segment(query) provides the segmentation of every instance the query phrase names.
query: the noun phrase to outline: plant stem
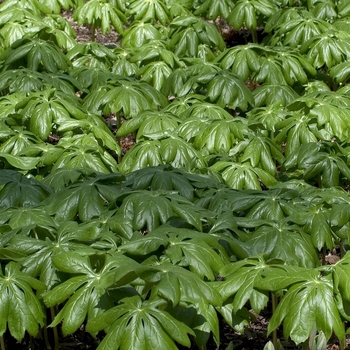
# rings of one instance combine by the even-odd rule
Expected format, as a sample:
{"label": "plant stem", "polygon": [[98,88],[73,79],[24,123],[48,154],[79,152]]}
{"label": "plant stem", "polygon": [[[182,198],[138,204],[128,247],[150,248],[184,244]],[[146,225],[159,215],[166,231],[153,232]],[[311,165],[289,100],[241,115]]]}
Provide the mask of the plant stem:
{"label": "plant stem", "polygon": [[96,30],[96,29],[95,25],[92,25],[92,29],[91,40],[93,42],[95,42]]}
{"label": "plant stem", "polygon": [[34,350],[35,347],[34,346],[33,336],[30,335],[29,337],[30,345],[30,349],[33,350]]}
{"label": "plant stem", "polygon": [[4,336],[1,336],[0,338],[1,350],[6,350],[5,341],[4,340]]}
{"label": "plant stem", "polygon": [[322,249],[322,259],[321,264],[323,265],[321,266],[326,265],[326,258],[325,260],[326,256],[326,250],[324,246]]}
{"label": "plant stem", "polygon": [[[272,293],[271,292],[272,309],[272,314],[274,314],[277,306],[277,297]],[[277,330],[276,328],[273,332],[272,337],[273,335],[273,344],[276,350],[277,348],[278,350],[277,337]]]}
{"label": "plant stem", "polygon": [[[57,327],[55,327],[57,326],[53,327],[54,339],[54,345],[55,343],[54,348],[55,350],[59,350],[59,341]],[[54,320],[55,316],[55,311],[53,307],[50,307],[50,311],[52,320]]]}
{"label": "plant stem", "polygon": [[[118,131],[121,125],[121,114],[122,113],[118,112],[116,114],[116,122],[117,124],[116,125]],[[121,148],[121,139],[120,137],[116,137],[117,142],[120,148]],[[122,160],[122,154],[119,156],[118,154],[118,163],[120,164]]]}
{"label": "plant stem", "polygon": [[[343,339],[339,339],[339,346],[340,350],[345,350],[346,344],[346,335],[344,335]],[[344,328],[345,330],[345,322],[343,322]]]}
{"label": "plant stem", "polygon": [[252,28],[251,30],[252,38],[253,43],[257,43],[256,44],[258,43],[258,39],[257,32],[256,28]]}
{"label": "plant stem", "polygon": [[43,330],[44,332],[44,339],[45,345],[47,350],[51,350],[51,347],[48,337],[47,327],[45,326]]}

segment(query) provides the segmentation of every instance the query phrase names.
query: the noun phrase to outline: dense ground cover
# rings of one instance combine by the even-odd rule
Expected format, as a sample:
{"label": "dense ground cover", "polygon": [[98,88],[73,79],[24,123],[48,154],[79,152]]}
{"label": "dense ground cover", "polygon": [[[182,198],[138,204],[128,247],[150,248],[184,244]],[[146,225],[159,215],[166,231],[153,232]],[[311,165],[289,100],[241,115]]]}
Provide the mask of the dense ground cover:
{"label": "dense ground cover", "polygon": [[[141,1],[7,0],[0,4],[0,262],[0,329],[2,349],[11,348],[15,339],[24,347],[59,348],[59,343],[96,337],[98,349],[166,349],[232,347],[222,337],[228,328],[240,333],[256,319],[268,320],[267,332],[276,348],[299,345],[306,349],[325,349],[327,340],[344,350],[350,317],[349,240],[350,225],[349,162],[350,98],[348,80],[350,72],[350,6],[347,1],[239,0],[174,1],[166,0]],[[68,9],[79,26],[90,25],[91,40],[77,43],[74,29],[62,13]],[[95,40],[113,30],[115,40],[105,45]]]}

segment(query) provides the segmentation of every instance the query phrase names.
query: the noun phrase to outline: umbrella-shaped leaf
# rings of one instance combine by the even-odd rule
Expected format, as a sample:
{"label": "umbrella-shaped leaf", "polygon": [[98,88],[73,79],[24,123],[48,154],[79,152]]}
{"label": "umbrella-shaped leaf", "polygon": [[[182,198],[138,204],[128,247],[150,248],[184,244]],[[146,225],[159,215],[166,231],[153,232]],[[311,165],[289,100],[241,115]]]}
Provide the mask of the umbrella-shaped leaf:
{"label": "umbrella-shaped leaf", "polygon": [[124,350],[134,348],[145,350],[156,347],[169,349],[173,350],[177,349],[175,342],[190,347],[190,340],[187,334],[194,334],[190,328],[177,320],[161,308],[165,302],[161,300],[149,301],[142,301],[140,297],[136,296],[123,299],[123,303],[107,311],[97,318],[90,321],[87,326],[88,331],[92,332],[96,332],[103,329],[108,329],[107,335],[99,346],[100,349],[119,349]]}
{"label": "umbrella-shaped leaf", "polygon": [[3,335],[7,328],[12,336],[19,341],[23,339],[26,330],[31,336],[36,336],[39,330],[44,324],[45,316],[40,301],[34,293],[32,289],[43,290],[46,288],[44,284],[20,271],[20,266],[13,262],[9,262],[5,268],[5,274],[1,273],[0,279],[1,301],[2,306],[0,313],[0,334]]}

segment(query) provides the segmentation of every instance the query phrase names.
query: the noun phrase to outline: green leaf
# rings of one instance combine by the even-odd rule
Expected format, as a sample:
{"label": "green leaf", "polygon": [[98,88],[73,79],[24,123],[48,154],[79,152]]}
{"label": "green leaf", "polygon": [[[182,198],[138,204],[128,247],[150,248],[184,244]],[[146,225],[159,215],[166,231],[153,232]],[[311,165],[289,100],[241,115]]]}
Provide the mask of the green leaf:
{"label": "green leaf", "polygon": [[133,14],[136,20],[141,20],[144,22],[154,22],[158,20],[161,24],[165,25],[165,24],[169,23],[169,15],[168,8],[162,0],[157,0],[150,2],[145,2],[141,0],[133,0],[130,2],[129,9],[130,13]]}
{"label": "green leaf", "polygon": [[1,301],[2,307],[0,313],[0,333],[2,337],[8,326],[10,334],[19,342],[23,339],[26,330],[31,336],[36,336],[40,327],[44,326],[44,322],[45,316],[43,312],[42,306],[39,300],[34,293],[32,289],[40,289],[44,290],[46,288],[44,284],[27,275],[20,271],[20,266],[13,262],[9,262],[5,268],[5,274],[1,274],[0,279]]}
{"label": "green leaf", "polygon": [[310,335],[315,323],[317,330],[323,332],[327,340],[328,340],[334,332],[340,340],[344,335],[344,328],[339,313],[334,295],[334,288],[330,276],[325,276],[316,278],[304,280],[291,286],[279,304],[269,323],[268,332],[271,333],[277,326],[283,322],[283,332],[285,337],[289,337],[297,344],[299,344],[307,339]]}
{"label": "green leaf", "polygon": [[21,174],[17,172],[10,170],[0,170],[0,185],[2,186],[0,192],[0,207],[7,207],[5,208],[22,206],[24,207],[37,205],[51,194],[51,189],[33,178],[28,178]]}
{"label": "green leaf", "polygon": [[230,297],[234,295],[233,304],[234,313],[243,308],[249,299],[254,311],[258,313],[266,306],[268,299],[266,293],[255,288],[255,282],[263,271],[268,267],[262,258],[256,259],[247,259],[236,263],[232,263],[227,265],[221,269],[220,274],[225,280],[216,284],[216,288],[224,300],[228,299]]}
{"label": "green leaf", "polygon": [[[75,332],[81,325],[87,316],[94,319],[97,315],[101,313],[101,309],[95,308],[106,289],[116,284],[120,280],[124,280],[127,284],[136,278],[136,272],[138,264],[132,260],[120,254],[112,256],[106,255],[103,264],[97,273],[94,271],[89,258],[78,253],[70,252],[55,255],[54,261],[57,266],[68,272],[79,272],[84,274],[80,276],[73,277],[55,287],[44,295],[44,301],[49,307],[63,302],[69,299],[56,316],[51,325],[54,326],[63,320],[62,330],[64,334],[70,334]],[[73,263],[72,267],[66,265]]]}
{"label": "green leaf", "polygon": [[207,96],[212,103],[214,102],[223,108],[228,107],[232,109],[240,108],[242,110],[246,110],[248,107],[248,105],[253,105],[254,101],[250,91],[244,84],[243,81],[233,74],[228,71],[222,70],[220,74],[216,74],[211,80],[208,85]]}
{"label": "green leaf", "polygon": [[107,335],[102,342],[100,346],[101,349],[110,349],[110,348],[126,350],[135,347],[146,350],[152,347],[157,347],[169,349],[177,349],[174,341],[189,348],[190,344],[188,334],[194,335],[193,331],[186,325],[178,321],[168,313],[161,309],[163,301],[143,301],[137,296],[124,299],[122,304],[115,307],[107,311],[99,317],[90,321],[87,326],[88,331],[93,332],[103,329],[108,329]]}
{"label": "green leaf", "polygon": [[258,107],[270,105],[279,102],[283,106],[285,106],[292,102],[299,97],[297,93],[290,87],[286,85],[279,85],[263,84],[253,91],[253,95],[255,102],[255,106]]}
{"label": "green leaf", "polygon": [[195,186],[191,184],[190,180],[185,172],[167,165],[161,165],[157,167],[147,167],[128,174],[125,186],[131,187],[134,190],[144,190],[149,189],[153,191],[161,190],[172,191],[177,191],[182,196],[189,200],[192,200],[194,196]]}

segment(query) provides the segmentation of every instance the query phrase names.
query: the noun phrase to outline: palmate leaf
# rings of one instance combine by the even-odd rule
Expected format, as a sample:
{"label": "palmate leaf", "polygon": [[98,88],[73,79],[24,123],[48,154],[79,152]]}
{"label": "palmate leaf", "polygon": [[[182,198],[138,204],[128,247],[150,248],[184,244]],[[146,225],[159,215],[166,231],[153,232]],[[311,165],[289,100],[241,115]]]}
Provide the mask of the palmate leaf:
{"label": "palmate leaf", "polygon": [[247,1],[243,0],[238,0],[234,5],[227,19],[229,24],[233,25],[234,29],[238,30],[245,24],[246,27],[250,29],[255,29],[259,26],[258,19],[260,14],[266,17],[273,15],[278,9],[273,1],[265,0],[251,0]]}
{"label": "palmate leaf", "polygon": [[242,142],[243,145],[241,150],[243,153],[239,160],[243,163],[249,161],[252,167],[259,167],[273,176],[277,175],[277,163],[282,164],[284,161],[284,157],[282,153],[280,148],[269,138],[263,135],[262,133],[257,132],[248,143]]}
{"label": "palmate leaf", "polygon": [[169,24],[170,21],[169,16],[169,11],[164,0],[153,0],[149,2],[146,2],[142,0],[131,0],[129,5],[128,10],[135,20],[140,20],[144,22],[154,22],[159,21],[163,25]]}
{"label": "palmate leaf", "polygon": [[169,98],[173,96],[185,96],[189,94],[196,94],[192,97],[199,99],[203,99],[203,96],[201,96],[206,89],[206,87],[213,77],[222,70],[214,64],[206,62],[201,58],[197,58],[189,61],[187,66],[175,69],[169,76],[162,87],[162,93]]}
{"label": "palmate leaf", "polygon": [[253,91],[253,95],[256,107],[267,106],[278,102],[283,106],[285,106],[292,102],[300,96],[289,86],[285,85],[263,84]]}
{"label": "palmate leaf", "polygon": [[118,56],[116,60],[115,59],[111,70],[113,74],[129,77],[133,76],[136,74],[138,67],[136,63],[134,63],[130,62],[130,55],[124,50],[119,49],[121,48],[116,48],[115,51],[120,50],[120,52],[118,52]]}
{"label": "palmate leaf", "polygon": [[[155,191],[159,190],[172,191],[177,191],[182,196],[189,200],[194,199],[195,185],[191,183],[191,177],[187,176],[187,173],[179,169],[174,168],[169,165],[160,165],[156,167],[148,167],[129,173],[126,177],[125,187],[129,187],[133,190],[148,190]],[[198,177],[198,181],[205,180]]]}
{"label": "palmate leaf", "polygon": [[244,84],[242,80],[229,71],[223,70],[220,73],[213,76],[211,78],[207,88],[207,96],[210,102],[215,103],[224,108],[228,107],[232,109],[240,108],[242,110],[246,110],[248,107],[248,105],[253,105],[254,101],[250,91]]}
{"label": "palmate leaf", "polygon": [[56,14],[60,14],[62,9],[68,10],[74,7],[74,0],[51,0],[47,1],[42,0],[38,0],[36,1],[40,4],[40,8],[45,14],[49,14],[53,13]]}
{"label": "palmate leaf", "polygon": [[311,206],[303,212],[297,212],[290,216],[290,220],[295,223],[299,225],[304,225],[303,229],[311,236],[312,242],[314,246],[320,251],[324,247],[331,249],[335,244],[332,230],[330,220],[330,210],[322,204]]}
{"label": "palmate leaf", "polygon": [[93,173],[93,171],[89,169],[69,169],[61,168],[52,172],[46,176],[41,182],[48,186],[55,192],[62,190],[72,184],[87,177]]}
{"label": "palmate leaf", "polygon": [[0,61],[4,61],[4,65],[10,68],[18,68],[22,66],[35,71],[43,71],[55,73],[60,70],[67,71],[70,65],[69,61],[59,48],[51,42],[35,38],[31,39],[20,39],[0,55]]}
{"label": "palmate leaf", "polygon": [[349,35],[345,32],[329,30],[328,31],[316,36],[314,36],[307,41],[301,46],[300,51],[302,54],[306,54],[307,59],[312,63],[315,68],[320,68],[324,66],[330,68],[339,63],[343,62],[350,56],[350,52]]}
{"label": "palmate leaf", "polygon": [[339,185],[342,178],[350,179],[350,171],[348,166],[342,158],[341,155],[332,154],[331,150],[332,144],[306,143],[308,144],[301,145],[299,149],[291,154],[286,160],[284,165],[287,170],[296,167],[303,170],[303,176],[306,180],[315,181],[319,177],[318,181],[322,187],[330,187]]}
{"label": "palmate leaf", "polygon": [[115,86],[107,85],[108,86],[103,86],[89,94],[85,99],[83,106],[93,113],[98,114],[101,109],[105,115],[112,113],[121,113],[128,118],[136,115],[146,110],[158,109],[159,107],[164,108],[168,103],[166,97],[147,83],[133,79],[124,78],[123,80],[117,80]]}
{"label": "palmate leaf", "polygon": [[348,61],[346,61],[335,65],[329,70],[329,74],[332,79],[337,83],[342,83],[346,82],[349,78],[350,74],[350,65]]}
{"label": "palmate leaf", "polygon": [[110,33],[112,25],[118,33],[123,33],[124,29],[123,24],[127,22],[126,16],[123,12],[124,8],[116,7],[117,3],[111,3],[99,0],[92,0],[86,3],[82,3],[74,10],[73,16],[77,21],[79,25],[86,23],[96,27],[101,28],[103,34]]}
{"label": "palmate leaf", "polygon": [[[71,27],[71,30],[60,29],[58,25],[52,24],[48,21],[46,21],[46,26],[39,32],[38,37],[41,39],[51,41],[56,45],[62,50],[66,52],[68,50],[74,47],[77,43],[74,37],[77,35]],[[53,23],[54,19],[50,17]],[[69,23],[66,24],[69,26]]]}
{"label": "palmate leaf", "polygon": [[0,91],[4,92],[17,93],[20,91],[31,91],[44,90],[47,85],[49,85],[66,94],[74,94],[76,89],[84,90],[79,83],[79,81],[70,76],[61,73],[49,74],[45,72],[36,72],[22,67],[21,69],[7,70],[0,74]]}
{"label": "palmate leaf", "polygon": [[267,191],[246,190],[244,191],[232,191],[232,199],[230,202],[230,209],[238,214],[244,212],[247,218],[268,220],[279,221],[295,212],[306,209],[298,201],[299,197],[299,193],[298,191],[286,188],[275,188]]}
{"label": "palmate leaf", "polygon": [[[191,107],[195,105],[200,106],[198,105],[204,104],[205,98],[203,95],[197,94],[189,93],[184,96],[178,97],[177,97],[167,106],[164,109],[164,111],[170,112],[180,117]],[[172,95],[168,95],[163,87],[162,91],[169,97]],[[171,84],[167,84],[167,89],[170,88],[171,90]],[[183,82],[181,82],[179,89],[180,89],[183,84]],[[168,89],[167,92],[169,92]]]}
{"label": "palmate leaf", "polygon": [[[56,161],[51,171],[55,171],[56,169],[65,168],[71,169],[84,168],[90,169],[102,173],[118,172],[117,165],[115,158],[102,147],[101,146],[99,140],[95,138],[93,134],[79,134],[72,136],[67,136],[60,139],[59,143],[56,147],[62,147],[64,150]],[[115,150],[119,153],[119,147]]]}
{"label": "palmate leaf", "polygon": [[184,138],[188,142],[192,143],[195,148],[199,150],[205,150],[212,153],[228,152],[235,144],[244,139],[244,136],[251,133],[244,119],[238,117],[221,120],[206,120],[196,117],[188,118],[188,119],[180,125],[176,131],[180,137]]}
{"label": "palmate leaf", "polygon": [[[318,277],[316,269],[311,277],[302,276],[302,271],[297,271],[298,275],[299,281],[295,280],[294,284],[289,288],[273,315],[268,326],[269,334],[283,322],[283,332],[285,337],[290,337],[297,345],[308,339],[315,324],[318,331],[322,331],[328,341],[333,331],[340,340],[344,335],[344,327],[337,306],[334,287],[331,275]],[[275,289],[271,281],[268,289]],[[285,274],[281,273],[279,279],[282,280]],[[269,276],[265,275],[266,281]],[[287,272],[291,275],[291,271]]]}
{"label": "palmate leaf", "polygon": [[[214,339],[218,344],[219,340],[219,322],[214,307],[221,306],[222,301],[222,297],[212,284],[204,281],[194,273],[180,266],[171,264],[168,258],[163,257],[159,260],[153,256],[145,261],[142,265],[148,268],[139,276],[147,283],[145,293],[150,287],[152,290],[151,299],[156,300],[161,298],[180,308],[182,304],[185,309],[179,309],[173,308],[169,309],[176,318],[193,328],[196,334],[196,344],[201,345],[206,343],[211,332],[213,333]],[[191,314],[191,310],[188,307],[195,311],[195,315]],[[165,282],[168,281],[172,281],[171,285]]]}
{"label": "palmate leaf", "polygon": [[267,292],[259,290],[259,287],[256,288],[256,281],[264,270],[270,268],[261,256],[257,258],[251,258],[239,261],[239,262],[229,264],[222,268],[220,272],[220,276],[223,277],[223,281],[214,283],[215,288],[220,294],[224,301],[232,297],[233,297],[232,303],[234,312],[236,312],[244,307],[248,300],[253,310],[258,313],[267,305],[268,299]]}
{"label": "palmate leaf", "polygon": [[215,26],[198,17],[193,16],[181,16],[174,19],[170,24],[171,31],[170,34],[170,40],[169,47],[177,56],[182,57],[186,56],[189,57],[198,57],[198,44],[205,44],[212,48],[223,51],[225,47],[225,44],[220,34],[215,27]]}
{"label": "palmate leaf", "polygon": [[58,191],[48,198],[45,203],[48,213],[55,216],[56,220],[63,221],[72,220],[78,215],[81,221],[87,221],[94,217],[98,217],[107,210],[109,205],[119,196],[122,191],[121,184],[125,178],[119,174],[112,174],[104,175],[100,174],[97,176],[88,178],[81,181],[77,181],[64,189]]}
{"label": "palmate leaf", "polygon": [[147,138],[154,139],[158,139],[164,137],[168,132],[172,133],[180,123],[180,120],[173,114],[169,112],[158,111],[146,111],[137,115],[123,123],[117,131],[116,135],[120,137],[125,136],[133,132],[137,132],[136,141]]}
{"label": "palmate leaf", "polygon": [[279,14],[282,12],[276,12],[276,16],[271,18],[271,29],[275,26],[276,30],[269,42],[271,46],[281,43],[285,46],[297,47],[315,36],[321,35],[331,29],[331,24],[321,19],[315,17],[309,12],[305,10],[291,9],[289,7],[283,17]]}
{"label": "palmate leaf", "polygon": [[193,203],[181,196],[171,192],[155,191],[135,191],[124,199],[118,213],[132,222],[134,230],[140,231],[143,230],[152,231],[159,226],[174,218],[180,218],[184,222],[193,226],[199,231],[202,231],[202,224],[203,210],[195,206]]}
{"label": "palmate leaf", "polygon": [[55,222],[53,218],[45,211],[41,205],[33,207],[5,208],[1,208],[0,223],[9,225],[13,229],[34,225],[38,226],[42,226],[55,227]]}
{"label": "palmate leaf", "polygon": [[18,103],[19,102],[26,97],[26,93],[24,92],[15,92],[15,93],[8,95],[0,97],[0,107],[1,105],[0,114],[0,118],[8,117],[9,114],[11,114],[15,113],[16,109],[17,108],[15,108]]}
{"label": "palmate leaf", "polygon": [[2,307],[0,313],[0,334],[3,335],[7,328],[12,336],[18,341],[22,341],[26,330],[31,336],[36,336],[39,330],[44,324],[45,316],[40,301],[34,293],[32,289],[43,290],[47,287],[43,283],[31,277],[20,271],[20,266],[13,262],[9,262],[5,268],[5,273],[0,275],[0,298]]}
{"label": "palmate leaf", "polygon": [[21,255],[21,265],[25,273],[32,277],[39,278],[41,282],[45,283],[47,289],[50,290],[56,285],[62,282],[62,275],[52,262],[52,257],[58,254],[70,251],[78,251],[87,254],[92,254],[96,252],[90,245],[92,241],[97,241],[102,234],[102,230],[95,227],[85,227],[74,222],[66,222],[58,228],[46,226],[47,232],[42,230],[43,226],[35,226],[36,237],[27,237],[23,235],[16,235],[9,241],[9,249],[14,252]]}
{"label": "palmate leaf", "polygon": [[122,42],[122,46],[128,48],[139,48],[148,42],[155,40],[160,40],[167,39],[168,36],[166,27],[161,25],[157,24],[146,23],[142,21],[134,21],[130,27],[124,31]]}
{"label": "palmate leaf", "polygon": [[[0,148],[0,152],[14,155],[18,155],[24,150],[31,146],[36,145],[42,145],[44,144],[41,139],[31,132],[27,131],[24,127],[15,127],[17,126],[8,127],[5,123],[1,123],[0,140],[1,144]],[[22,118],[22,115],[8,115],[7,122],[9,122],[10,118],[13,117],[17,119],[17,117]]]}
{"label": "palmate leaf", "polygon": [[265,107],[255,108],[247,113],[247,118],[253,122],[257,122],[263,124],[266,130],[270,130],[274,132],[276,128],[276,124],[285,119],[287,113],[287,109],[281,106],[279,102],[274,103]]}
{"label": "palmate leaf", "polygon": [[290,265],[305,267],[314,267],[319,265],[318,255],[311,239],[309,235],[295,225],[287,225],[287,219],[279,222],[261,226],[255,230],[245,242],[245,247],[249,252],[249,256],[255,256],[261,254],[265,254],[270,259],[278,259]]}
{"label": "palmate leaf", "polygon": [[136,349],[145,350],[156,347],[177,350],[176,342],[184,346],[189,347],[191,343],[188,334],[194,335],[194,332],[187,326],[173,317],[167,312],[161,309],[166,303],[162,300],[144,301],[138,296],[123,299],[121,304],[107,311],[95,319],[89,321],[87,327],[88,331],[94,333],[100,330],[107,330],[107,335],[98,347],[99,350],[119,349],[123,350],[132,349]]}
{"label": "palmate leaf", "polygon": [[51,189],[47,186],[33,178],[28,178],[20,173],[10,170],[0,170],[0,184],[1,188],[0,193],[0,207],[6,207],[4,208],[24,206],[24,207],[37,205],[51,194]]}
{"label": "palmate leaf", "polygon": [[32,38],[38,35],[43,28],[45,28],[45,24],[38,19],[35,22],[31,19],[24,19],[23,21],[17,22],[9,22],[4,25],[0,30],[0,40],[5,50],[13,44],[18,40],[25,38]]}
{"label": "palmate leaf", "polygon": [[197,150],[183,140],[178,137],[170,135],[169,137],[158,140],[141,141],[137,144],[129,151],[125,155],[118,169],[123,173],[126,173],[143,168],[147,166],[156,166],[162,164],[169,164],[174,167],[197,168],[203,168],[206,164],[203,158]]}
{"label": "palmate leaf", "polygon": [[53,129],[54,125],[59,125],[65,121],[79,119],[86,119],[85,115],[81,108],[80,101],[74,94],[68,95],[65,94],[52,88],[46,88],[45,90],[28,93],[26,98],[24,99],[16,105],[16,110],[23,115],[23,119],[22,123],[32,132],[44,141]]}
{"label": "palmate leaf", "polygon": [[306,94],[305,96],[300,97],[293,103],[287,108],[290,110],[295,110],[307,107],[311,108],[318,105],[320,103],[324,103],[332,105],[339,107],[346,107],[350,106],[350,99],[347,94],[348,90],[346,85],[336,91],[332,91],[327,87],[323,85],[318,85],[317,90]]}
{"label": "palmate leaf", "polygon": [[298,83],[304,84],[308,82],[310,76],[316,76],[316,70],[308,60],[297,51],[284,48],[275,47],[273,48],[265,47],[260,58],[260,68],[252,76],[252,80],[260,83],[288,85],[292,86]]}
{"label": "palmate leaf", "polygon": [[97,69],[102,70],[109,70],[111,64],[110,60],[104,60],[94,56],[93,54],[89,53],[90,54],[85,54],[80,56],[80,57],[73,60],[72,63],[75,68],[81,68],[85,67],[86,68],[91,69],[92,72]]}
{"label": "palmate leaf", "polygon": [[40,19],[40,7],[38,2],[34,0],[24,1],[8,0],[10,1],[4,1],[0,6],[1,14],[0,19],[1,17],[0,23],[2,24],[7,22],[12,16],[16,18],[19,16],[27,16],[29,13],[33,19]]}
{"label": "palmate leaf", "polygon": [[334,18],[338,17],[336,9],[336,5],[334,3],[330,3],[321,1],[322,2],[315,2],[314,4],[310,4],[310,6],[308,6],[309,9],[313,14],[316,17],[330,22],[333,23]]}
{"label": "palmate leaf", "polygon": [[[97,87],[105,84],[110,79],[111,75],[110,71],[106,68],[93,68],[89,67],[85,66],[79,67],[75,67],[70,71],[70,75],[75,79],[82,85],[83,89],[88,89],[93,92]],[[89,59],[87,56],[85,59]]]}
{"label": "palmate leaf", "polygon": [[331,141],[335,137],[342,141],[346,140],[350,132],[348,125],[350,118],[350,113],[347,109],[339,107],[330,103],[323,102],[322,104],[317,104],[313,106],[309,113],[310,117],[316,116],[317,120],[318,127],[321,135],[326,140]]}
{"label": "palmate leaf", "polygon": [[111,67],[113,62],[117,56],[112,50],[105,46],[99,43],[93,42],[86,42],[84,43],[79,43],[69,50],[66,55],[69,60],[72,61],[73,66],[77,67],[82,65],[80,59],[86,57],[89,59],[85,64],[91,67],[102,68],[106,68]]}
{"label": "palmate leaf", "polygon": [[148,82],[149,84],[159,91],[160,91],[166,80],[172,72],[172,69],[164,62],[160,61],[158,62],[152,62],[142,67],[136,72],[136,76],[140,77],[140,80]]}
{"label": "palmate leaf", "polygon": [[285,150],[285,155],[288,157],[299,148],[302,144],[306,144],[312,142],[317,142],[319,134],[318,134],[314,119],[309,115],[305,115],[304,113],[296,112],[288,113],[286,110],[285,115],[285,119],[279,122],[275,125],[275,129],[279,132],[278,133],[275,139],[276,143],[280,144],[284,141],[286,143]]}
{"label": "palmate leaf", "polygon": [[60,284],[45,294],[43,298],[46,305],[50,307],[59,304],[68,300],[54,319],[51,326],[55,326],[62,321],[62,331],[65,335],[73,333],[78,329],[85,320],[86,317],[95,319],[97,315],[101,313],[101,309],[97,307],[99,301],[109,287],[117,284],[121,280],[126,284],[136,279],[136,273],[139,268],[139,264],[132,260],[121,254],[114,254],[113,257],[106,254],[98,272],[96,267],[88,256],[73,252],[64,252],[56,255],[52,258],[55,266],[63,272],[80,275],[75,276]]}
{"label": "palmate leaf", "polygon": [[238,45],[232,48],[229,48],[220,53],[214,61],[220,63],[220,67],[223,69],[229,69],[236,75],[244,81],[248,79],[252,74],[254,72],[258,72],[261,65],[259,59],[259,53],[263,48],[255,44],[248,44],[246,45]]}
{"label": "palmate leaf", "polygon": [[[194,103],[181,113],[179,115],[180,119],[184,121],[184,122],[190,118],[194,117],[205,120],[209,119],[220,120],[228,119],[232,119],[232,115],[225,109],[221,107],[216,104],[213,104],[208,102],[204,102],[204,98],[202,95],[202,102],[199,98],[198,103]],[[173,105],[176,100],[175,99],[169,107]]]}
{"label": "palmate leaf", "polygon": [[205,174],[197,173],[190,173],[180,169],[167,165],[161,165],[156,167],[147,167],[128,174],[126,178],[125,186],[130,188],[133,190],[143,190],[147,189],[152,191],[161,190],[177,192],[183,197],[191,201],[193,200],[195,196],[200,196],[199,191],[205,189],[219,187],[219,183],[215,178]]}
{"label": "palmate leaf", "polygon": [[270,187],[277,184],[276,178],[269,173],[262,169],[258,167],[254,167],[247,163],[240,163],[228,161],[219,161],[209,168],[215,172],[220,172],[225,182],[230,188],[239,189],[254,189],[261,190],[261,186],[259,180],[266,186]]}
{"label": "palmate leaf", "polygon": [[234,6],[234,2],[231,0],[216,1],[210,0],[204,0],[199,3],[198,6],[194,12],[195,16],[201,15],[206,18],[212,20],[216,20],[219,15],[223,18],[227,19],[230,14],[231,10]]}
{"label": "palmate leaf", "polygon": [[128,255],[135,256],[147,256],[152,253],[156,254],[160,253],[168,258],[175,266],[176,264],[188,268],[202,279],[214,281],[218,272],[229,260],[228,256],[223,248],[213,236],[186,229],[174,228],[168,225],[164,225],[143,236],[131,240],[120,246],[121,251],[125,251]]}
{"label": "palmate leaf", "polygon": [[84,132],[84,133],[93,135],[99,142],[99,144],[105,148],[115,152],[118,154],[120,153],[120,147],[115,138],[113,134],[106,124],[103,118],[97,115],[89,114],[85,120],[69,120],[59,126],[56,131],[60,135],[71,135],[71,132],[78,133]]}
{"label": "palmate leaf", "polygon": [[151,41],[143,45],[142,48],[135,48],[132,53],[132,57],[130,59],[131,62],[137,63],[140,67],[148,64],[152,62],[160,62],[162,61],[167,64],[170,68],[174,68],[184,66],[184,64],[172,51],[168,50],[165,41],[155,40],[156,41]]}

